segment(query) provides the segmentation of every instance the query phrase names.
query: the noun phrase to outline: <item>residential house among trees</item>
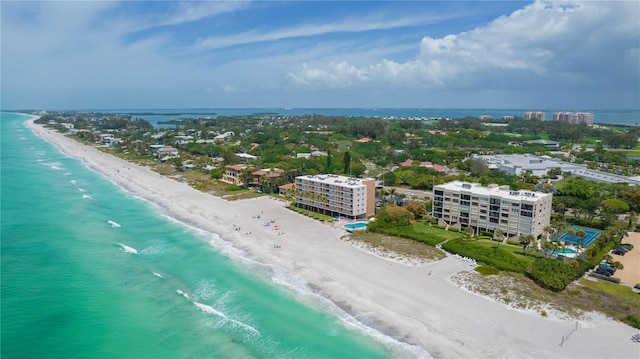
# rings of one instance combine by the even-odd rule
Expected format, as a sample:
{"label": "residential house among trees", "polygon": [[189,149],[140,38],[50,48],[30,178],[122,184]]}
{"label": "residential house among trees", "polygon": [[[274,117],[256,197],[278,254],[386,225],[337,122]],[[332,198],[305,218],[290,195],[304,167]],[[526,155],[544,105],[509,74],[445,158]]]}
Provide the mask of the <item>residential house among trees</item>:
{"label": "residential house among trees", "polygon": [[221,181],[231,184],[241,186],[245,184],[245,181],[242,175],[243,171],[254,168],[254,165],[244,164],[236,164],[234,165],[226,165],[224,168],[224,172],[222,176]]}

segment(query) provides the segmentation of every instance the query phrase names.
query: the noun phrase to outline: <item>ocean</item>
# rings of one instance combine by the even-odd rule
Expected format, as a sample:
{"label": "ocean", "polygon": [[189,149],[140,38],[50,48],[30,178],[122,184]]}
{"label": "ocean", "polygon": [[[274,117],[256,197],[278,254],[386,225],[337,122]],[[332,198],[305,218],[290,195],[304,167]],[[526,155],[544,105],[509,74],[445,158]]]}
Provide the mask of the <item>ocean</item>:
{"label": "ocean", "polygon": [[61,154],[53,145],[38,138],[24,125],[25,115],[1,113],[1,352],[2,358],[357,358],[431,357],[426,351],[403,345],[356,320],[305,286],[295,276],[250,260],[214,233],[207,233],[174,220],[158,206],[137,198],[83,165],[80,161]]}
{"label": "ocean", "polygon": [[551,121],[555,112],[565,111],[574,112],[592,112],[594,116],[594,123],[603,124],[635,126],[640,125],[640,110],[596,110],[574,109],[549,109],[543,110],[531,109],[527,110],[521,109],[450,109],[378,108],[236,108],[221,108],[219,109],[126,109],[92,110],[86,111],[98,111],[106,113],[124,113],[131,114],[135,117],[143,118],[158,127],[158,122],[167,121],[180,118],[209,117],[222,116],[239,116],[257,114],[273,114],[285,116],[297,116],[312,115],[362,117],[395,118],[463,118],[467,116],[476,117],[485,115],[490,116],[494,119],[500,119],[504,116],[514,116],[524,118],[526,111],[544,111],[546,121]]}

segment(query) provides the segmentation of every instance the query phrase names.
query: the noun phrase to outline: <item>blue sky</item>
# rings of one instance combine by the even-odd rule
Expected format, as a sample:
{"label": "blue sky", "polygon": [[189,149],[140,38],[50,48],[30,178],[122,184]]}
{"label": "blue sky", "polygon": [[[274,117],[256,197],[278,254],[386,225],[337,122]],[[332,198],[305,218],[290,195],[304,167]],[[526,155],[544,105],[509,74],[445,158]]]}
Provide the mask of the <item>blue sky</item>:
{"label": "blue sky", "polygon": [[372,2],[358,1],[314,2],[310,1],[200,2],[172,2],[1,1],[1,104],[3,109],[208,108],[351,107],[578,109],[640,109],[640,2],[636,1],[533,1],[445,1]]}

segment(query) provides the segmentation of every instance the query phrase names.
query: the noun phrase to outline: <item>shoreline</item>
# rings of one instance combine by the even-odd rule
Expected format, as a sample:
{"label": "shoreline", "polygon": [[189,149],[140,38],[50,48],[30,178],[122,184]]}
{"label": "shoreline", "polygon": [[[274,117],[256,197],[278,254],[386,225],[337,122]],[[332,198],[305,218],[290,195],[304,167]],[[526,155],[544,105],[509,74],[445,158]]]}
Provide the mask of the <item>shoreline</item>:
{"label": "shoreline", "polygon": [[[63,153],[76,159],[133,195],[160,206],[176,219],[189,225],[216,234],[259,262],[303,279],[308,287],[355,318],[365,317],[382,333],[403,342],[423,348],[436,358],[481,357],[560,357],[575,358],[598,357],[638,357],[639,346],[628,339],[638,330],[595,314],[574,333],[575,321],[560,321],[510,309],[506,306],[466,291],[449,281],[453,274],[472,268],[469,263],[452,256],[428,264],[406,265],[381,258],[358,248],[339,238],[347,233],[339,226],[320,223],[286,209],[281,201],[266,197],[231,202],[198,191],[187,185],[98,150],[34,123],[33,117],[25,123],[36,135],[51,143]],[[264,222],[272,219],[282,230],[275,231],[272,226],[264,226]],[[560,346],[561,338],[572,332],[570,339]]]}

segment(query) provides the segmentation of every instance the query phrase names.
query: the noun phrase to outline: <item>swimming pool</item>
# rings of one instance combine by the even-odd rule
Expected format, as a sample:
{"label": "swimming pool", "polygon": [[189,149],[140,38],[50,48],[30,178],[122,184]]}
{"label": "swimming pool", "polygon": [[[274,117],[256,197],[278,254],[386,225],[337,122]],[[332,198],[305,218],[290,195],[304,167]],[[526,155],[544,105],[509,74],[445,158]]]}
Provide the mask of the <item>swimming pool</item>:
{"label": "swimming pool", "polygon": [[564,255],[569,254],[574,255],[578,253],[574,250],[570,248],[568,248],[564,250],[559,250],[552,252],[555,254]]}
{"label": "swimming pool", "polygon": [[567,249],[559,249],[555,251],[552,252],[552,254],[554,254],[558,256],[562,256],[568,258],[574,258],[576,257],[578,253],[574,249],[570,248],[565,248]]}
{"label": "swimming pool", "polygon": [[561,235],[560,240],[576,244],[582,244],[585,246],[590,246],[595,239],[599,236],[601,232],[595,230],[584,228],[574,227],[571,229],[575,232],[581,231],[585,232],[587,236],[582,240],[576,236],[569,236],[566,232]]}
{"label": "swimming pool", "polygon": [[358,230],[362,230],[366,228],[367,226],[367,222],[356,222],[352,223],[349,223],[344,225],[344,228],[348,231]]}

